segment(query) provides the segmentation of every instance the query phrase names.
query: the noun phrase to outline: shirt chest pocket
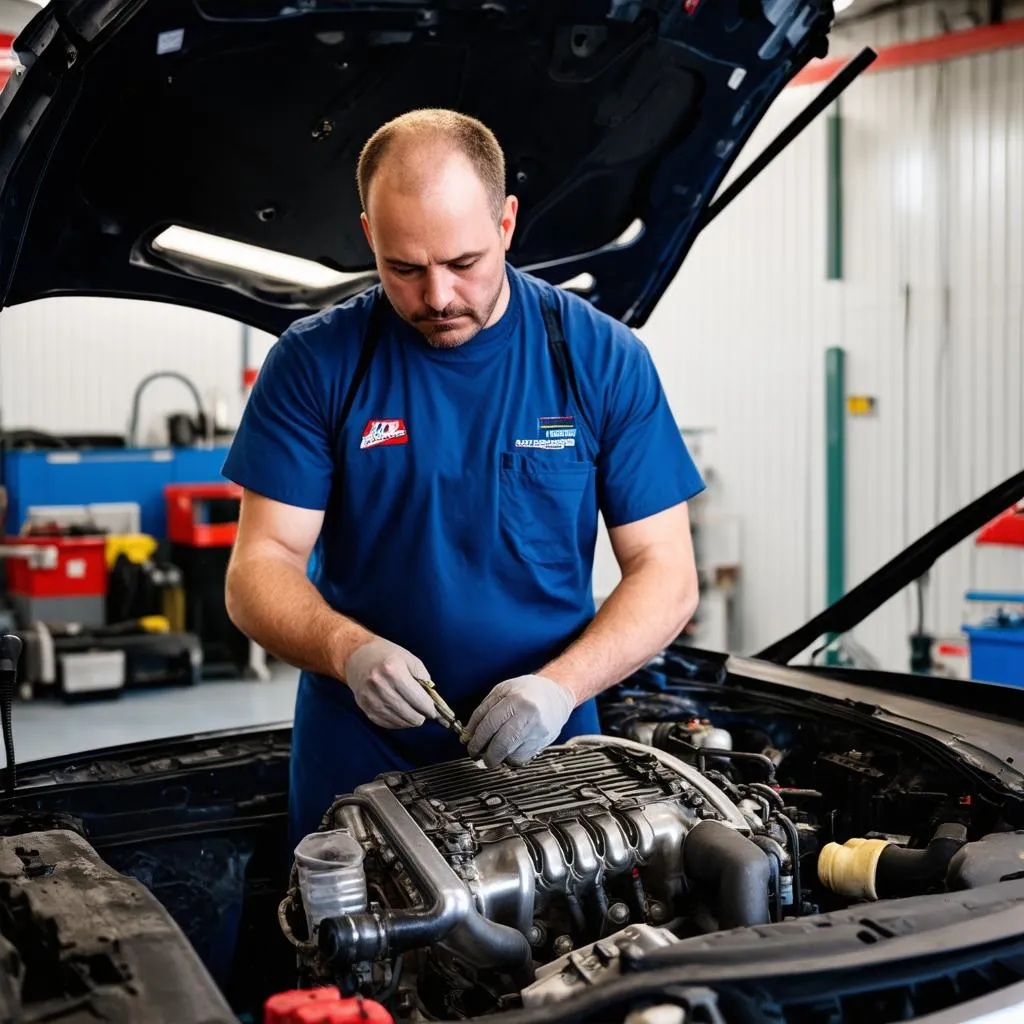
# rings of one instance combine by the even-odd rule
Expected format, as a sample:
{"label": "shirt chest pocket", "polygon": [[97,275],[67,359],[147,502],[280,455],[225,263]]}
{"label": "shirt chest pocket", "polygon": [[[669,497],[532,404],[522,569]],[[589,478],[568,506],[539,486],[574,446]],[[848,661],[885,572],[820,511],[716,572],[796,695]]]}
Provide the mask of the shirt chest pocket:
{"label": "shirt chest pocket", "polygon": [[502,453],[499,474],[499,527],[506,544],[523,560],[534,564],[551,565],[573,563],[580,558],[580,522],[584,496],[590,491],[595,475],[595,467],[591,462],[543,457],[549,453]]}

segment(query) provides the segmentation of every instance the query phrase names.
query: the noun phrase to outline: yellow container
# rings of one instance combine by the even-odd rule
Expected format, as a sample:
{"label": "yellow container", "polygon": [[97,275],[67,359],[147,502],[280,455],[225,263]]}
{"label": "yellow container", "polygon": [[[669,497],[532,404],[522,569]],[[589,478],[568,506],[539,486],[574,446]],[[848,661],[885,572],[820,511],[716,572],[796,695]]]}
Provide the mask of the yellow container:
{"label": "yellow container", "polygon": [[106,539],[105,552],[108,571],[112,569],[120,554],[124,554],[133,564],[141,564],[150,559],[157,548],[158,542],[152,536],[143,534],[121,534],[119,535],[109,535]]}

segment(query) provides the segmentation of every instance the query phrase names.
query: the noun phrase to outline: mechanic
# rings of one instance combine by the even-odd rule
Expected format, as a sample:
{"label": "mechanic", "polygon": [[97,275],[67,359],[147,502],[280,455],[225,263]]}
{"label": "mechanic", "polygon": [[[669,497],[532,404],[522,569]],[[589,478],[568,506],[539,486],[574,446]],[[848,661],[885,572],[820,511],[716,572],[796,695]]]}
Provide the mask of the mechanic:
{"label": "mechanic", "polygon": [[[473,734],[467,751],[489,765],[522,765],[551,743],[600,730],[593,697],[641,666],[678,635],[695,610],[698,596],[687,503],[704,485],[674,421],[648,351],[629,329],[577,297],[513,268],[507,261],[519,204],[505,189],[505,158],[494,134],[477,120],[446,110],[419,110],[383,125],[362,148],[357,171],[363,226],[381,284],[335,307],[297,321],[276,341],[258,375],[223,471],[244,489],[236,541],[225,586],[229,614],[240,629],[273,654],[300,668],[291,757],[290,833],[294,842],[315,828],[334,797],[388,770],[405,770],[466,756],[457,736],[443,728],[420,681],[430,679]],[[596,613],[591,587],[599,509],[604,517],[622,579]]]}

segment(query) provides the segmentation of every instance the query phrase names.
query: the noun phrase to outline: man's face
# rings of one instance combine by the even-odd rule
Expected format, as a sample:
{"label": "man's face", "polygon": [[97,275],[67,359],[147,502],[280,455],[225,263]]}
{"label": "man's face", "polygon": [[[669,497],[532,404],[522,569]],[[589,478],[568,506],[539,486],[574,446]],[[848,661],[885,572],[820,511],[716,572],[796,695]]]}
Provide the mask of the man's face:
{"label": "man's face", "polygon": [[498,320],[509,302],[504,260],[514,231],[517,199],[507,196],[499,223],[485,188],[469,162],[457,154],[447,155],[431,154],[388,155],[373,180],[362,220],[367,239],[373,250],[382,286],[395,311],[437,348],[455,348]]}

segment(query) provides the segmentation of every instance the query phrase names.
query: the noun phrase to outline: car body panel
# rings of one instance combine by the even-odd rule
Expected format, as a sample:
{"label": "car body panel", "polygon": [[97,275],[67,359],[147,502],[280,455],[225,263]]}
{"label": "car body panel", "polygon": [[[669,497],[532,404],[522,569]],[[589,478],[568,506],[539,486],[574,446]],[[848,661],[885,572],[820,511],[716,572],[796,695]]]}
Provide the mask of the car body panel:
{"label": "car body panel", "polygon": [[[509,261],[555,283],[589,277],[580,288],[597,307],[635,326],[645,321],[692,246],[717,187],[774,98],[812,57],[825,55],[832,13],[830,0],[617,0],[611,3],[553,3],[547,0],[303,3],[281,16],[277,4],[130,0],[55,0],[15,41],[24,68],[0,94],[0,299],[6,306],[53,295],[85,294],[154,299],[208,309],[275,333],[300,316],[356,293],[375,280],[373,260],[360,228],[354,168],[362,143],[382,122],[414,106],[449,106],[480,117],[496,132],[506,152],[508,189],[520,198],[520,216]],[[340,275],[334,284],[316,287],[169,257],[153,249],[154,238],[173,225],[316,262]]]}

